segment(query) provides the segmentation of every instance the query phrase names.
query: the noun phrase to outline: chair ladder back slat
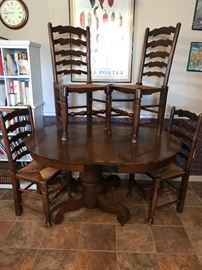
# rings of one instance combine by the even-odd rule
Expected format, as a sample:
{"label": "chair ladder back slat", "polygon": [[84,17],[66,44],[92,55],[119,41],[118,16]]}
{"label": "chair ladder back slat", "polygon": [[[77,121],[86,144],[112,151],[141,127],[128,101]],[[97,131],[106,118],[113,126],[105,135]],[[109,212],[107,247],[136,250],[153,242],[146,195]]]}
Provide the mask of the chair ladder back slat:
{"label": "chair ladder back slat", "polygon": [[178,155],[177,154],[177,158],[179,161],[181,157],[182,158],[184,159],[183,169],[185,170],[189,170],[192,162],[198,136],[202,120],[202,114],[198,115],[192,112],[185,110],[178,110],[177,111],[175,107],[172,107],[171,113],[168,130],[173,134],[179,138],[181,142],[181,149]]}
{"label": "chair ladder back slat", "polygon": [[82,39],[67,38],[59,38],[54,40],[54,45],[62,45],[60,46],[67,45],[72,45],[79,46],[83,45],[81,46],[86,46],[86,41],[80,40]]}
{"label": "chair ladder back slat", "polygon": [[168,26],[170,27],[166,27],[156,28],[151,31],[150,30],[150,35],[152,36],[156,36],[160,34],[165,34],[170,35],[172,33],[174,34],[176,30],[176,28],[172,26]]}
{"label": "chair ladder back slat", "polygon": [[4,143],[8,159],[10,170],[14,172],[15,166],[15,162],[17,161],[24,156],[28,155],[29,153],[27,149],[23,140],[32,133],[35,132],[34,124],[33,120],[32,111],[30,106],[29,105],[27,109],[12,109],[12,111],[4,113],[2,111],[0,114],[0,122],[3,138]]}

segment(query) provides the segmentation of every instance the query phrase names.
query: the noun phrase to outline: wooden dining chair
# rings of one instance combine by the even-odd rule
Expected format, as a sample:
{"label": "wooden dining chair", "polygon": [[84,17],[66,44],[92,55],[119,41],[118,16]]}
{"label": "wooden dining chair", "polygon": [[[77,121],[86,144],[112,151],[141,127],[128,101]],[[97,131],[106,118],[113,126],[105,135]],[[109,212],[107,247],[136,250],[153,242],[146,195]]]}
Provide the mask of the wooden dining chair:
{"label": "wooden dining chair", "polygon": [[[50,46],[54,80],[53,84],[55,101],[55,107],[57,120],[61,124],[63,132],[62,140],[67,140],[68,122],[68,117],[83,116],[87,116],[87,124],[91,125],[93,116],[101,117],[105,119],[106,115],[106,100],[102,101],[93,97],[93,93],[99,91],[104,91],[106,94],[107,88],[105,85],[97,84],[92,83],[91,70],[90,28],[83,29],[79,27],[75,27],[67,25],[63,26],[62,25],[54,26],[49,21],[48,25],[49,39]],[[84,103],[80,100],[79,104],[79,95],[75,95],[76,94],[86,94],[86,100]],[[100,109],[97,102],[97,109],[94,105],[96,101],[102,103],[101,107],[105,107]],[[72,100],[69,95],[74,93],[74,97],[71,95]]]}
{"label": "wooden dining chair", "polygon": [[[61,184],[54,182],[56,176],[58,175],[60,171],[54,168],[49,167],[45,167],[36,161],[32,159],[24,142],[24,138],[35,132],[31,106],[26,107],[28,108],[20,109],[7,109],[6,112],[0,112],[0,128],[1,130],[6,153],[8,158],[8,171],[7,169],[8,176],[11,180],[14,200],[15,212],[18,217],[23,213],[23,205],[32,208],[32,209],[41,211],[45,213],[45,219],[46,225],[51,224],[50,213],[50,205],[64,187],[67,184],[62,179]],[[44,207],[39,207],[31,201],[25,200],[22,199],[22,193],[40,198]],[[32,188],[35,183],[36,189]],[[54,183],[54,185],[50,184]]]}
{"label": "wooden dining chair", "polygon": [[[157,124],[159,128],[159,133],[161,132],[164,118],[167,97],[168,89],[168,82],[173,59],[176,46],[180,30],[181,23],[177,23],[176,26],[162,27],[150,30],[150,28],[146,28],[143,47],[142,55],[137,83],[133,84],[112,84],[108,86],[110,102],[107,104],[112,104],[107,109],[109,122],[107,124],[108,129],[110,132],[110,118],[118,116],[122,116],[132,118],[133,133],[132,138],[133,143],[137,142],[139,125],[151,125]],[[142,110],[152,113],[152,120],[140,123],[140,114]],[[119,98],[117,92],[127,94],[127,98]],[[126,109],[120,104],[123,102],[128,104]],[[133,109],[129,110],[131,101]],[[148,97],[149,95],[152,95],[149,101]],[[118,107],[115,106],[117,102]],[[154,101],[150,100],[153,98]]]}
{"label": "wooden dining chair", "polygon": [[[167,166],[153,171],[147,172],[147,174],[152,180],[152,190],[151,201],[149,209],[148,220],[149,222],[153,223],[153,219],[155,211],[157,206],[158,198],[164,189],[162,187],[165,183],[175,191],[176,195],[172,197],[174,199],[165,204],[177,203],[176,210],[180,213],[183,211],[187,189],[190,172],[190,168],[194,157],[196,145],[202,122],[202,114],[198,115],[192,112],[185,110],[178,110],[174,107],[172,107],[168,127],[168,131],[178,137],[181,143],[181,148],[175,159],[175,161]],[[135,182],[134,174],[130,174],[130,188],[132,188],[132,182],[136,183]],[[139,187],[141,187],[141,180],[139,183]]]}

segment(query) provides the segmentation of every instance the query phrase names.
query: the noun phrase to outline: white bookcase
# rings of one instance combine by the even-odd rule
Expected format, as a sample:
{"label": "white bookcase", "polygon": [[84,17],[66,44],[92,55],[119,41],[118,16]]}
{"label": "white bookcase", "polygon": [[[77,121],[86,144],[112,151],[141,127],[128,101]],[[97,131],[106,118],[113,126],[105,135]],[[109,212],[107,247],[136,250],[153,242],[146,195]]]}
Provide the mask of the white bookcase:
{"label": "white bookcase", "polygon": [[[17,108],[24,107],[29,104],[32,107],[35,124],[36,129],[37,129],[43,126],[43,102],[41,80],[40,55],[40,44],[35,43],[31,41],[23,40],[0,40],[0,110],[7,108]],[[4,155],[0,153],[0,161],[5,160]]]}

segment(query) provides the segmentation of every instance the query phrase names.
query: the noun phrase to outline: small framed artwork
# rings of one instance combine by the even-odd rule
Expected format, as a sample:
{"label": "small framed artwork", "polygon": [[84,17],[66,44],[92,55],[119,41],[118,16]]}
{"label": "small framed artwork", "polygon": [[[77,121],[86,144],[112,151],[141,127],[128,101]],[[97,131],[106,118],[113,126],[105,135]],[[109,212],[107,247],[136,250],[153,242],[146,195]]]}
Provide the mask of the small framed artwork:
{"label": "small framed artwork", "polygon": [[70,25],[77,26],[84,28],[90,26],[91,38],[91,59],[92,77],[93,81],[102,82],[131,82],[132,73],[133,45],[133,32],[134,16],[135,0],[110,0],[106,1],[96,0],[69,0]]}
{"label": "small framed artwork", "polygon": [[187,71],[189,71],[202,72],[202,42],[192,42],[190,48],[189,54],[187,67]]}
{"label": "small framed artwork", "polygon": [[193,30],[202,30],[202,0],[196,0],[196,3],[194,15],[192,27]]}

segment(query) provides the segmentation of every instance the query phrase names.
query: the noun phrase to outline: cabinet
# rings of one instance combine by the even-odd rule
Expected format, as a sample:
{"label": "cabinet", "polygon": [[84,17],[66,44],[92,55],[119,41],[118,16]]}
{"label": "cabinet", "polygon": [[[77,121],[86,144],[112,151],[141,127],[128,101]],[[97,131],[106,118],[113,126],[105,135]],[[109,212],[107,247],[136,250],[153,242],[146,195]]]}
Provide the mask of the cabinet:
{"label": "cabinet", "polygon": [[[29,104],[32,107],[34,120],[36,129],[37,129],[43,126],[43,102],[41,81],[40,60],[40,44],[35,43],[31,41],[15,40],[0,40],[0,110],[10,109],[15,108],[22,108]],[[0,136],[0,161],[6,160],[5,155],[1,146],[2,141]]]}

